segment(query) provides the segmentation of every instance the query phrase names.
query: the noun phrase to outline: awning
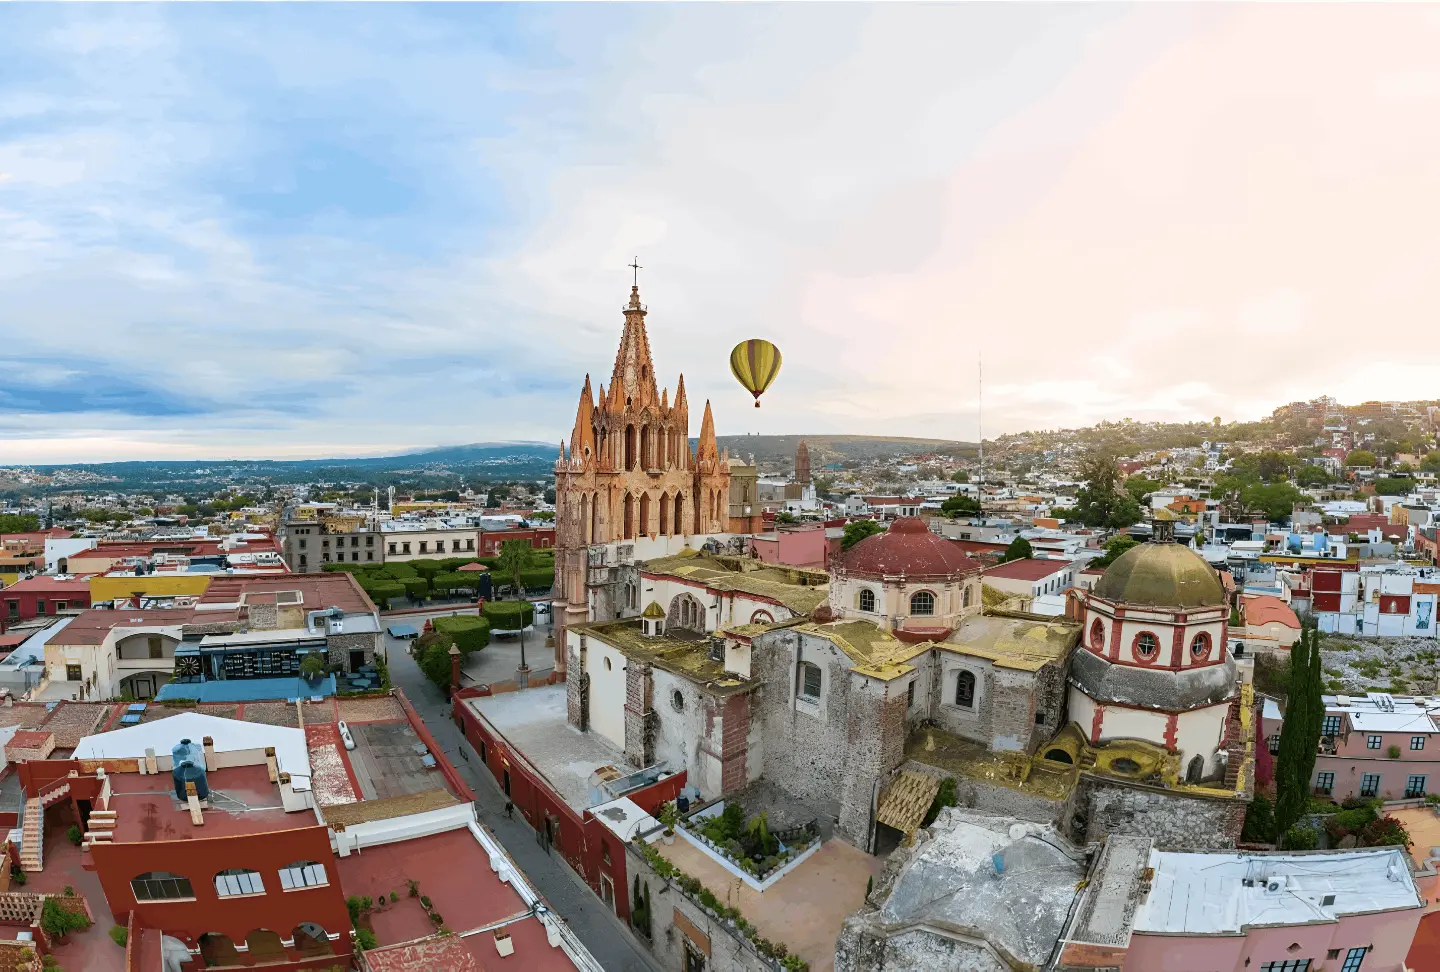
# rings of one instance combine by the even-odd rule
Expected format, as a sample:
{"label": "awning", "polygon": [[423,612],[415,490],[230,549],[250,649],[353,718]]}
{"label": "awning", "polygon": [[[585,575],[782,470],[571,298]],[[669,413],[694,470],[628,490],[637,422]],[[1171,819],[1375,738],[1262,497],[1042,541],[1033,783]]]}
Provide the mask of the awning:
{"label": "awning", "polygon": [[397,638],[402,638],[419,637],[420,631],[415,626],[408,624],[391,624],[387,629],[389,636]]}
{"label": "awning", "polygon": [[882,793],[877,807],[876,820],[903,833],[908,840],[912,837],[923,821],[939,789],[940,781],[937,777],[924,773],[903,771],[890,782]]}

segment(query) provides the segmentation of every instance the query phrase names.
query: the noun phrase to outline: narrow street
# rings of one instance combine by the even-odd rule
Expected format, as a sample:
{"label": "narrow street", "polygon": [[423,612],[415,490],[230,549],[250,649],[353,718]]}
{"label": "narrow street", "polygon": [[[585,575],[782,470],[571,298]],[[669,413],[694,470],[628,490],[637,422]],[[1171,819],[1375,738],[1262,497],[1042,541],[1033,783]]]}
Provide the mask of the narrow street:
{"label": "narrow street", "polygon": [[[512,820],[504,815],[505,796],[491,774],[475,769],[470,760],[477,759],[451,718],[451,708],[441,692],[423,676],[408,652],[406,642],[385,636],[392,683],[403,690],[449,758],[478,797],[476,804],[481,823],[494,833],[540,894],[563,917],[592,954],[610,972],[659,972],[660,967],[632,938],[627,928],[558,856],[543,850],[533,831],[517,813]],[[427,615],[412,615],[404,619],[421,625]],[[436,615],[452,613],[441,609]]]}

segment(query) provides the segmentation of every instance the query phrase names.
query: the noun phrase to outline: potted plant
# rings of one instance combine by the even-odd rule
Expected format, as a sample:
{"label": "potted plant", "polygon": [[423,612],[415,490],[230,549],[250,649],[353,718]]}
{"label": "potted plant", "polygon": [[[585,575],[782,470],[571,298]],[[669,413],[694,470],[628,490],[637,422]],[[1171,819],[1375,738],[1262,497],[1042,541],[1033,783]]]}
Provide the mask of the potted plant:
{"label": "potted plant", "polygon": [[673,844],[675,832],[675,828],[678,824],[679,818],[678,810],[674,801],[668,801],[661,807],[658,819],[664,827],[663,840],[666,845]]}
{"label": "potted plant", "polygon": [[302,661],[300,667],[301,676],[313,685],[318,683],[325,673],[325,661],[318,653],[310,652]]}

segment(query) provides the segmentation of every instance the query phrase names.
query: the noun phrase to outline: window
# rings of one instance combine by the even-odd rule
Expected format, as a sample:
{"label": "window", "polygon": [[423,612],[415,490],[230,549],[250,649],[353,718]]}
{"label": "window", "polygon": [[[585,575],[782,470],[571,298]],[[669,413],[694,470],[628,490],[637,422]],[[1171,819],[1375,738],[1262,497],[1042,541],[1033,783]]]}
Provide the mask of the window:
{"label": "window", "polygon": [[913,708],[915,703],[915,688],[916,682],[913,678],[907,685],[907,708]]}
{"label": "window", "polygon": [[1410,749],[1413,751],[1423,750],[1425,745],[1425,737],[1422,735],[1411,736],[1410,745]]}
{"label": "window", "polygon": [[83,681],[82,666],[78,664],[66,664],[66,676],[68,681]]}
{"label": "window", "polygon": [[300,567],[305,568],[308,563],[308,559],[306,555],[301,555],[299,559],[300,561]]}
{"label": "window", "polygon": [[1340,731],[1343,717],[1340,715],[1326,715],[1323,720],[1322,725],[1322,735],[1327,736],[1336,736]]}
{"label": "window", "polygon": [[1315,790],[1317,794],[1325,795],[1329,795],[1333,792],[1335,774],[1332,772],[1319,772],[1316,777]]}
{"label": "window", "polygon": [[265,890],[261,876],[258,872],[247,869],[229,869],[216,874],[214,880],[217,896],[224,897],[258,894],[264,894]]}
{"label": "window", "polygon": [[365,538],[365,545],[368,547],[372,547],[374,544],[374,535],[367,535]]}
{"label": "window", "polygon": [[1407,778],[1405,798],[1416,798],[1424,796],[1426,791],[1426,775],[1412,775]]}
{"label": "window", "polygon": [[[672,694],[672,706],[676,712],[684,712],[684,697],[682,692],[677,689]],[[816,693],[818,696],[818,687]]]}
{"label": "window", "polygon": [[330,546],[330,542],[328,538],[322,540],[322,547],[327,550],[328,550]]}
{"label": "window", "polygon": [[132,879],[131,884],[132,891],[137,901],[180,900],[194,898],[193,889],[188,878],[165,872],[147,872]]}
{"label": "window", "polygon": [[54,602],[54,609],[56,614],[63,612],[68,608],[68,601],[59,600]]}
{"label": "window", "polygon": [[955,698],[955,704],[960,707],[967,708],[974,708],[976,681],[974,673],[967,670],[961,670],[958,674],[957,678]]}
{"label": "window", "polygon": [[148,657],[151,659],[158,659],[163,658],[163,646],[162,639],[157,635],[153,635],[148,637]]}
{"label": "window", "polygon": [[411,542],[402,542],[402,554],[407,555],[411,553]]}
{"label": "window", "polygon": [[19,600],[10,600],[7,603],[8,613],[9,619],[19,619]]}
{"label": "window", "polygon": [[1273,755],[1278,754],[1280,745],[1280,734],[1277,733],[1272,735],[1267,739],[1269,752]]}
{"label": "window", "polygon": [[359,551],[354,551],[351,555],[352,562],[359,561]]}
{"label": "window", "polygon": [[1352,948],[1348,952],[1339,972],[1360,972],[1364,959],[1369,950],[1369,946]]}
{"label": "window", "polygon": [[911,615],[929,616],[934,614],[935,599],[933,593],[926,591],[918,591],[910,597],[910,611]]}
{"label": "window", "polygon": [[1367,736],[1367,749],[1378,750],[1382,748],[1382,736],[1378,734],[1372,734]]}
{"label": "window", "polygon": [[1190,652],[1193,659],[1198,660],[1204,659],[1209,655],[1211,646],[1210,637],[1208,633],[1201,632],[1192,639],[1190,646]]}
{"label": "window", "polygon": [[822,681],[821,670],[817,665],[807,662],[800,662],[797,680],[797,690],[802,699],[812,702],[818,702],[820,697]]}
{"label": "window", "polygon": [[1155,635],[1149,632],[1142,632],[1136,637],[1135,646],[1135,655],[1142,659],[1149,659],[1154,658],[1158,651],[1158,641]]}
{"label": "window", "polygon": [[37,616],[44,616],[46,613],[46,602],[42,599],[37,599],[36,604],[36,612]]}
{"label": "window", "polygon": [[466,540],[466,545],[465,549],[468,551],[472,551],[476,548],[474,546],[475,542],[473,538]]}
{"label": "window", "polygon": [[350,539],[350,544],[351,548],[359,546],[359,540],[358,536],[352,536]]}
{"label": "window", "polygon": [[366,550],[366,561],[374,561],[374,550]]}
{"label": "window", "polygon": [[772,624],[774,620],[773,616],[768,611],[762,610],[756,610],[750,618],[749,624]]}
{"label": "window", "polygon": [[306,550],[308,541],[302,537],[298,542],[299,549]]}
{"label": "window", "polygon": [[962,608],[969,608],[971,604],[972,595],[970,586],[967,586],[962,589]]}
{"label": "window", "polygon": [[423,554],[427,553],[428,543],[427,541],[419,541],[419,553]]}
{"label": "window", "polygon": [[876,609],[876,597],[872,590],[862,588],[858,596],[858,609],[863,612],[874,612]]}
{"label": "window", "polygon": [[1261,972],[1309,972],[1310,966],[1310,958],[1267,962],[1261,966]]}
{"label": "window", "polygon": [[391,556],[397,554],[397,544],[393,542],[388,544],[388,552]]}
{"label": "window", "polygon": [[1363,774],[1361,782],[1360,793],[1361,797],[1373,797],[1378,795],[1381,778],[1380,774]]}
{"label": "window", "polygon": [[326,872],[323,865],[315,862],[301,861],[292,864],[285,868],[280,869],[279,876],[282,890],[292,890],[306,887],[323,886],[328,884]]}
{"label": "window", "polygon": [[1090,631],[1090,645],[1098,652],[1104,649],[1105,638],[1105,632],[1103,623],[1097,619],[1092,623]]}

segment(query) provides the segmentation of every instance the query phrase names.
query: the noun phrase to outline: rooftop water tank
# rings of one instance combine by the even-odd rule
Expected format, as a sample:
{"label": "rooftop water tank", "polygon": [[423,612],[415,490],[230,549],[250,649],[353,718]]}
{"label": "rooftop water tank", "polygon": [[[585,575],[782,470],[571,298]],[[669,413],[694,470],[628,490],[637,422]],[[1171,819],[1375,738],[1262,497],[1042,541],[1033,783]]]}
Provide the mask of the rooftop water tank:
{"label": "rooftop water tank", "polygon": [[182,740],[172,750],[172,777],[177,799],[183,802],[187,800],[187,783],[195,783],[197,799],[206,800],[209,795],[203,748],[187,738]]}

